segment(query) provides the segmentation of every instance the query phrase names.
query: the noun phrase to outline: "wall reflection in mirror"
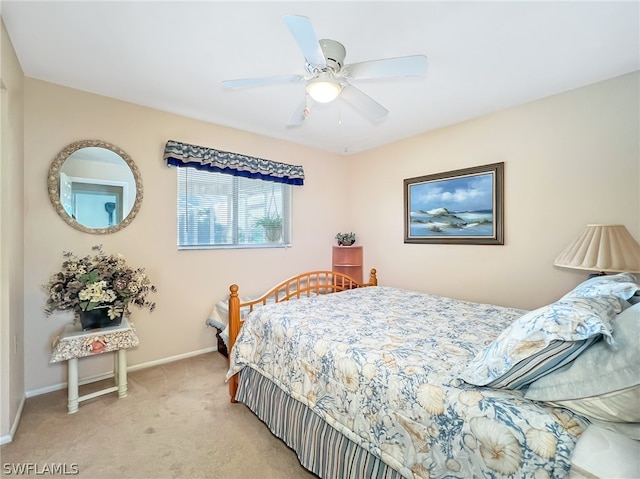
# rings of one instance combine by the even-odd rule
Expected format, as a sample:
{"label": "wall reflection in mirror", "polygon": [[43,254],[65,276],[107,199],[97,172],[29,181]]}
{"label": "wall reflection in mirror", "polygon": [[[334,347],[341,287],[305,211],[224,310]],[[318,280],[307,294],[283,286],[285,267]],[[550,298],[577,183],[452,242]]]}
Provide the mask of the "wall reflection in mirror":
{"label": "wall reflection in mirror", "polygon": [[122,158],[111,150],[95,147],[86,147],[78,150],[69,156],[64,163],[60,172],[60,197],[64,210],[77,221],[88,228],[107,228],[119,224],[129,213],[135,201],[135,180],[130,168]]}
{"label": "wall reflection in mirror", "polygon": [[117,147],[108,143],[95,140],[88,140],[71,144],[57,156],[51,167],[49,177],[49,193],[52,203],[62,218],[69,224],[79,230],[97,234],[103,234],[117,231],[127,225],[137,213],[142,196],[142,186],[137,168],[128,155]]}

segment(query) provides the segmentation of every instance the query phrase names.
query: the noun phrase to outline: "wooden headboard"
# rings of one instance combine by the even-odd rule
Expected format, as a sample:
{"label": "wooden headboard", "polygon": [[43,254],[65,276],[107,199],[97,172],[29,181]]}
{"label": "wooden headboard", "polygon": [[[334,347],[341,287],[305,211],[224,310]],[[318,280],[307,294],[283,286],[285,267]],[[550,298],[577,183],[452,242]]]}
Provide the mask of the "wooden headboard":
{"label": "wooden headboard", "polygon": [[[230,354],[236,339],[244,322],[243,317],[256,308],[268,304],[286,301],[314,295],[327,294],[357,288],[377,285],[376,269],[371,269],[369,281],[365,283],[361,283],[342,273],[322,270],[303,273],[292,277],[280,283],[258,298],[242,303],[238,294],[239,288],[237,284],[232,284],[230,288],[229,305],[229,342],[228,349]],[[235,402],[235,396],[237,388],[237,377],[233,376],[229,381],[229,389],[232,402]]]}

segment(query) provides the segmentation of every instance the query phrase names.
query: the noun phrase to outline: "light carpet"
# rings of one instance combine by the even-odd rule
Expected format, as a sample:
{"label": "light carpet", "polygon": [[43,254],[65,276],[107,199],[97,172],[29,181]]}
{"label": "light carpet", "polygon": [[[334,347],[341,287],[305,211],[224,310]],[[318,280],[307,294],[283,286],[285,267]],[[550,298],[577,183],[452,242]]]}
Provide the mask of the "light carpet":
{"label": "light carpet", "polygon": [[[82,402],[77,414],[67,415],[67,389],[27,399],[14,441],[0,448],[3,476],[18,475],[6,472],[15,467],[30,467],[32,476],[49,468],[63,465],[67,473],[79,472],[74,477],[97,479],[106,478],[141,479],[153,478],[272,479],[311,479],[316,477],[300,465],[294,452],[272,434],[265,425],[242,404],[231,404],[224,377],[227,367],[226,358],[215,352],[171,363],[128,373],[128,397],[121,399],[114,393]],[[80,395],[108,386],[104,381],[81,387]]]}

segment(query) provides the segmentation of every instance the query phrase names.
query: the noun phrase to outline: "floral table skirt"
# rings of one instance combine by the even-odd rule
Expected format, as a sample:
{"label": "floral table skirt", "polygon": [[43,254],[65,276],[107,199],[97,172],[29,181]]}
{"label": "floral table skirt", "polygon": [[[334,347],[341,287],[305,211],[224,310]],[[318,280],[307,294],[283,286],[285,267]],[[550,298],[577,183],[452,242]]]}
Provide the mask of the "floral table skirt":
{"label": "floral table skirt", "polygon": [[67,325],[61,335],[55,338],[52,345],[53,350],[50,363],[58,362],[80,357],[84,357],[107,352],[130,348],[138,345],[139,343],[134,324],[130,323],[127,318],[123,318],[122,322],[119,326],[97,329],[89,331],[82,331],[81,324],[71,324]]}

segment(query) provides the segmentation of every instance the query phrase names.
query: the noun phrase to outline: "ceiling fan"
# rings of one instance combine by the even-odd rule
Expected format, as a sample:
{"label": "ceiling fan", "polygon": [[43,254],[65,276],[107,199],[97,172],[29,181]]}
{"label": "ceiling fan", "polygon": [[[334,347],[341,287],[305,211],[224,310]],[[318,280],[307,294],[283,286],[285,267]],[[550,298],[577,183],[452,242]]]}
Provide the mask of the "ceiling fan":
{"label": "ceiling fan", "polygon": [[307,94],[288,120],[287,126],[300,126],[309,115],[315,103],[328,103],[339,97],[349,103],[364,116],[373,122],[378,122],[385,118],[389,112],[384,106],[351,84],[352,80],[377,79],[400,77],[425,76],[427,71],[427,58],[424,54],[375,60],[344,65],[346,49],[340,42],[328,39],[317,39],[310,19],[304,16],[286,15],[284,20],[305,57],[306,75],[296,74],[222,81],[224,88],[237,88],[286,83],[306,83]]}

